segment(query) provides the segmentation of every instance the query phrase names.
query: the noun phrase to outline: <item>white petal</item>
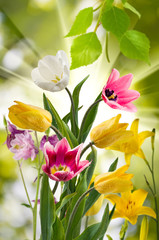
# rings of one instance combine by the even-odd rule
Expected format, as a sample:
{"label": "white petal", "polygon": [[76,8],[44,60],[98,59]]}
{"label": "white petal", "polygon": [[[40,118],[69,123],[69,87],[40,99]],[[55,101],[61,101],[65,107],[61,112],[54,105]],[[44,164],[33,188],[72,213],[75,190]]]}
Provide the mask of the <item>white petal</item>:
{"label": "white petal", "polygon": [[63,50],[59,50],[56,55],[59,60],[60,60],[62,64],[67,66],[68,70],[69,68],[69,63],[68,58],[66,54]]}
{"label": "white petal", "polygon": [[38,63],[38,67],[39,71],[43,78],[44,78],[49,81],[53,80],[55,77],[51,71],[50,70],[50,69],[46,63],[42,60],[41,59]]}
{"label": "white petal", "polygon": [[47,80],[40,75],[38,68],[36,68],[32,70],[31,74],[32,80],[33,78],[34,83],[38,85],[37,83],[40,82],[49,82]]}
{"label": "white petal", "polygon": [[56,56],[46,55],[48,56],[46,56],[42,59],[45,64],[46,62],[46,64],[49,68],[52,73],[59,76],[63,71],[63,64],[62,66],[59,60]]}

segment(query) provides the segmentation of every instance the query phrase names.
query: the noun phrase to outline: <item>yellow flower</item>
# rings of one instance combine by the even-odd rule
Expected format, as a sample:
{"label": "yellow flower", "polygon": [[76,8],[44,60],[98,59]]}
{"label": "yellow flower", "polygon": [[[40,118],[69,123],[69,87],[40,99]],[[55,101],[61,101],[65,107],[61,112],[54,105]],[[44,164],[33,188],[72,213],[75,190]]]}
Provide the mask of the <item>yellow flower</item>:
{"label": "yellow flower", "polygon": [[85,215],[88,216],[92,216],[97,214],[101,208],[103,203],[104,197],[103,193],[97,200],[91,208],[87,211]]}
{"label": "yellow flower", "polygon": [[139,119],[135,119],[132,124],[130,130],[135,134],[125,141],[121,142],[117,142],[107,148],[108,149],[120,151],[125,153],[125,160],[127,164],[130,164],[130,161],[131,157],[133,154],[141,158],[146,159],[144,154],[141,148],[141,146],[146,138],[147,138],[154,135],[154,133],[150,131],[144,131],[140,133],[138,133],[138,131]]}
{"label": "yellow flower", "polygon": [[35,106],[29,105],[23,103],[18,101],[13,101],[18,104],[14,105],[12,105],[9,109],[9,115],[8,115],[12,123],[21,128],[26,129],[31,129],[36,131],[43,132],[45,131],[51,126],[52,118],[51,114],[47,111],[41,108]]}
{"label": "yellow flower", "polygon": [[133,174],[129,174],[124,172],[128,169],[128,165],[125,165],[121,167],[113,172],[110,172],[102,174],[96,177],[94,182],[94,186],[97,191],[102,194],[112,193],[116,193],[125,192],[130,190],[133,189],[133,185],[131,181],[131,179],[133,176]]}
{"label": "yellow flower", "polygon": [[118,114],[117,116],[110,119],[104,122],[93,128],[90,134],[90,140],[94,142],[95,146],[99,148],[103,148],[107,147],[120,140],[124,140],[133,135],[134,134],[130,131],[127,131],[126,129],[128,125],[127,123],[119,123],[120,117],[121,119],[121,114]]}
{"label": "yellow flower", "polygon": [[111,201],[114,205],[116,204],[115,212],[114,213],[113,218],[118,218],[118,217],[127,219],[131,224],[136,224],[138,216],[141,215],[146,215],[156,218],[156,214],[151,207],[142,206],[146,198],[148,193],[146,191],[142,189],[139,189],[131,193],[131,191],[121,193],[121,197],[111,194],[105,196],[105,198]]}
{"label": "yellow flower", "polygon": [[144,217],[141,224],[140,235],[140,240],[147,240],[148,236],[149,225],[148,220],[146,216],[144,216]]}

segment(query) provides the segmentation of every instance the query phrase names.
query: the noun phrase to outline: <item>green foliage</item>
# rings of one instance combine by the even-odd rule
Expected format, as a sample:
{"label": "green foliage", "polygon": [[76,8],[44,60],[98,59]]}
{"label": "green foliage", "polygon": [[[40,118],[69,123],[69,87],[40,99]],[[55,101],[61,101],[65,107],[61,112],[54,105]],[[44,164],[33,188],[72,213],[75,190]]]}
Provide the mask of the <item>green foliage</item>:
{"label": "green foliage", "polygon": [[150,44],[148,39],[145,34],[142,33],[135,30],[130,30],[126,32],[121,39],[120,44],[120,49],[123,54],[128,57],[132,59],[142,60],[148,63],[149,63],[149,52]]}
{"label": "green foliage", "polygon": [[108,172],[110,172],[115,171],[118,163],[118,158],[116,158],[116,159],[111,165],[109,168]]}
{"label": "green foliage", "polygon": [[76,18],[72,26],[70,31],[69,32],[66,36],[67,37],[78,35],[85,33],[87,29],[91,24],[93,19],[93,8],[91,7],[87,8],[86,8],[80,11],[76,17]]}
{"label": "green foliage", "polygon": [[64,229],[62,223],[58,217],[56,215],[56,219],[53,225],[53,236],[51,240],[64,240],[65,238],[65,234]]}
{"label": "green foliage", "polygon": [[101,194],[99,193],[95,190],[95,189],[91,191],[86,201],[85,207],[83,215],[85,215],[85,214],[94,204],[98,199],[99,198]]}
{"label": "green foliage", "polygon": [[89,167],[86,169],[87,173],[87,185],[88,187],[90,183],[92,178],[93,174],[97,161],[97,151],[92,145],[92,150],[90,154],[88,155],[86,159],[90,161],[92,161]]}
{"label": "green foliage", "polygon": [[99,227],[100,223],[95,223],[97,224],[94,224],[85,229],[85,231],[83,231],[81,235],[74,239],[77,240],[83,240],[87,239],[91,240],[94,235],[97,231]]}
{"label": "green foliage", "polygon": [[103,27],[108,31],[112,32],[116,37],[120,39],[124,33],[125,33],[128,28],[129,24],[129,18],[126,13],[122,10],[114,6],[107,10],[107,9],[103,12],[101,20]]}
{"label": "green foliage", "polygon": [[51,240],[52,238],[52,226],[55,221],[56,217],[55,208],[54,198],[49,185],[48,177],[45,173],[43,176],[41,189],[40,198],[40,212],[41,230],[41,236],[42,240]]}
{"label": "green foliage", "polygon": [[141,16],[141,14],[130,4],[126,2],[125,1],[124,8],[128,9],[135,14],[140,18]]}
{"label": "green foliage", "polygon": [[61,209],[76,195],[76,193],[72,193],[73,194],[66,195],[62,200],[62,202],[61,200],[58,204],[57,202],[58,207],[56,211],[57,215]]}
{"label": "green foliage", "polygon": [[81,66],[85,66],[90,64],[97,60],[100,55],[102,51],[102,47],[98,38],[95,32],[91,32],[82,35],[74,39],[73,43],[71,47],[71,52],[72,62],[71,69],[73,69],[77,68]]}

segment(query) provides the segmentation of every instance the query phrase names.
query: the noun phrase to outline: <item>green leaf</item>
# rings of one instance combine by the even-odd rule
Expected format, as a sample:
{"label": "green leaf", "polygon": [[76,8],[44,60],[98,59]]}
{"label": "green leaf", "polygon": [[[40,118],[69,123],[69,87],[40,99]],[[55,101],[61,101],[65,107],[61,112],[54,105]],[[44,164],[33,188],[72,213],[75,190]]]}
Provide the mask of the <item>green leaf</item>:
{"label": "green leaf", "polygon": [[[68,221],[71,213],[77,201],[82,194],[87,190],[87,185],[86,176],[85,174],[77,187],[76,192],[77,193],[73,198],[71,202],[70,206],[67,211],[66,218],[65,216],[66,222],[66,226],[68,223]],[[72,239],[73,235],[73,233],[76,229],[76,225],[77,227],[79,222],[80,222],[83,215],[84,208],[85,204],[85,197],[81,202],[75,215],[73,219],[73,222],[71,226],[70,230],[68,234],[67,239],[68,240]],[[76,237],[75,235],[74,237]]]}
{"label": "green leaf", "polygon": [[116,159],[111,165],[109,168],[108,172],[110,172],[115,171],[118,163],[118,158],[116,158]]}
{"label": "green leaf", "polygon": [[71,140],[71,146],[74,147],[78,145],[78,141],[74,135],[69,128],[67,124],[63,121],[61,122],[63,122],[63,126],[64,126],[66,130],[70,140]]}
{"label": "green leaf", "polygon": [[109,220],[109,205],[107,204],[103,215],[102,220],[99,226],[98,230],[91,240],[96,240],[104,236],[105,232],[106,232],[110,221]]}
{"label": "green leaf", "polygon": [[72,26],[70,31],[69,32],[65,37],[68,37],[82,34],[86,32],[87,28],[91,25],[93,18],[93,8],[91,7],[87,8],[86,8],[80,11],[76,17],[76,18]]}
{"label": "green leaf", "polygon": [[[74,89],[72,96],[74,102],[75,108],[75,120],[78,127],[78,112],[79,98],[80,91],[82,86],[87,79],[88,79],[89,75],[87,75]],[[72,112],[72,107],[71,110]]]}
{"label": "green leaf", "polygon": [[125,33],[128,28],[130,21],[128,15],[122,10],[114,6],[108,10],[104,11],[101,20],[102,24],[104,28],[108,31],[112,32],[116,37],[120,39],[124,33]]}
{"label": "green leaf", "polygon": [[48,177],[45,173],[43,176],[41,189],[40,198],[40,212],[41,230],[41,236],[42,240],[51,240],[52,232],[52,226],[55,221],[56,217],[55,208],[54,198],[49,185]]}
{"label": "green leaf", "polygon": [[[99,102],[96,104],[95,104],[100,98],[101,100],[101,92],[95,100],[93,104],[89,107],[89,113],[88,111],[88,110],[87,110],[83,119],[82,122],[80,129],[79,135],[78,139],[79,143],[84,142],[86,139],[92,126],[96,116],[98,110]],[[91,106],[91,110],[90,108]]]}
{"label": "green leaf", "polygon": [[140,19],[141,15],[131,4],[130,4],[126,2],[124,5],[125,8],[128,9],[138,16]]}
{"label": "green leaf", "polygon": [[[67,124],[69,122],[70,118],[70,112],[64,116],[62,120]],[[83,106],[83,105],[79,107],[78,110],[79,111]]]}
{"label": "green leaf", "polygon": [[99,227],[100,223],[95,223],[97,224],[94,224],[90,226],[83,231],[81,235],[74,239],[77,240],[82,240],[91,239],[97,231]]}
{"label": "green leaf", "polygon": [[71,147],[72,149],[73,147],[73,145],[68,133],[68,129],[66,129],[66,125],[65,124],[60,117],[56,110],[53,106],[49,99],[47,98],[45,94],[43,94],[43,98],[44,104],[45,109],[49,111],[52,115],[56,122],[57,127],[63,136],[66,137]]}
{"label": "green leaf", "polygon": [[70,194],[64,197],[61,202],[56,211],[57,215],[61,209],[62,209],[64,205],[68,203],[76,194],[77,193],[73,193],[71,194]]}
{"label": "green leaf", "polygon": [[97,153],[96,149],[92,146],[92,150],[90,154],[88,155],[86,159],[90,161],[92,161],[92,162],[88,168],[86,169],[87,173],[87,185],[88,187],[90,183],[93,175],[94,171],[97,161]]}
{"label": "green leaf", "polygon": [[73,43],[71,47],[71,52],[72,62],[71,69],[74,69],[83,66],[88,65],[92,63],[96,60],[97,60],[100,55],[102,51],[102,47],[100,42],[95,32],[91,32],[82,35],[74,39]]}
{"label": "green leaf", "polygon": [[107,235],[108,240],[113,240],[111,236],[107,234],[106,237]]}
{"label": "green leaf", "polygon": [[64,240],[65,239],[65,235],[64,230],[62,223],[57,216],[56,219],[53,225],[53,238],[50,240]]}
{"label": "green leaf", "polygon": [[142,33],[135,30],[130,30],[126,32],[121,39],[120,44],[120,49],[123,54],[127,57],[133,59],[141,60],[147,62],[148,64],[150,63],[149,58],[149,51],[150,45],[149,40],[146,36],[146,35]]}
{"label": "green leaf", "polygon": [[86,201],[85,208],[83,214],[84,215],[85,215],[87,211],[91,208],[98,199],[99,198],[101,194],[94,189],[94,190],[91,191]]}
{"label": "green leaf", "polygon": [[31,208],[31,206],[29,204],[23,203],[20,205],[27,207],[27,208]]}

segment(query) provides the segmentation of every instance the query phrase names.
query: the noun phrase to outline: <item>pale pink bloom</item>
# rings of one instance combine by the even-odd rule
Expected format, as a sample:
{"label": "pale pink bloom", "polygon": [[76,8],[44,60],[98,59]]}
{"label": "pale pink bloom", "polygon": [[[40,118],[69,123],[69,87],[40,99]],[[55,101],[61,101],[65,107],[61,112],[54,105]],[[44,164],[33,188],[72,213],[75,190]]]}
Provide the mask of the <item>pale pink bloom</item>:
{"label": "pale pink bloom", "polygon": [[44,144],[48,141],[48,143],[49,141],[51,145],[55,146],[56,144],[59,140],[56,134],[53,135],[48,137],[49,136],[44,135],[41,140],[40,142],[40,146],[39,149],[43,151]]}
{"label": "pale pink bloom", "polygon": [[73,149],[70,148],[68,141],[64,137],[62,140],[58,141],[55,147],[48,142],[44,144],[44,149],[43,149],[46,162],[46,164],[42,166],[42,170],[48,175],[50,179],[57,181],[67,181],[73,178],[87,167],[92,163],[87,160],[79,161],[80,159],[80,155],[83,145],[83,144],[80,145]]}
{"label": "pale pink bloom", "polygon": [[107,83],[104,87],[102,93],[102,97],[105,103],[107,103],[110,107],[114,109],[118,109],[132,112],[136,112],[137,110],[136,108],[131,102],[139,98],[140,94],[138,91],[132,90],[128,90],[131,84],[133,76],[131,73],[119,78],[120,74],[119,73],[116,69],[113,69],[108,79]]}
{"label": "pale pink bloom", "polygon": [[32,137],[26,129],[24,132],[25,133],[15,134],[14,139],[10,141],[10,146],[9,150],[13,153],[15,154],[13,158],[16,160],[18,160],[22,159],[27,160],[29,158],[31,158],[31,160],[34,160],[38,152],[38,151],[34,145],[34,141],[33,141]]}

